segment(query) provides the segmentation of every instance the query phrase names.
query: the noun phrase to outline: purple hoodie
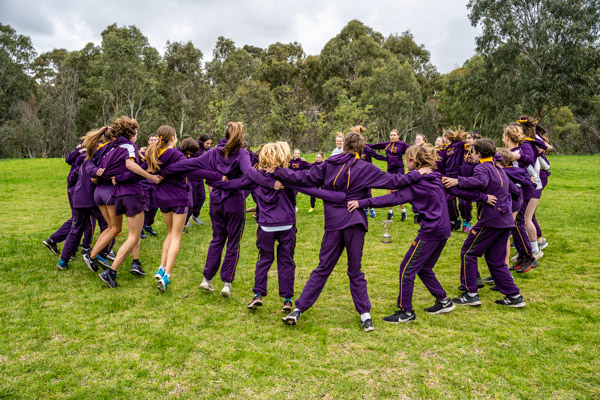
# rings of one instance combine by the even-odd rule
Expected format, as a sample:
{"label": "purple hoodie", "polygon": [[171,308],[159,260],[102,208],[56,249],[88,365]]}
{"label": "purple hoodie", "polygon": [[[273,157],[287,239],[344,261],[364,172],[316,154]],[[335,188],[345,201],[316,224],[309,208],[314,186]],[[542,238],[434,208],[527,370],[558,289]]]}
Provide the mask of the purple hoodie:
{"label": "purple hoodie", "polygon": [[372,149],[369,145],[365,145],[364,149],[363,150],[363,158],[366,162],[373,163],[372,158],[374,158],[381,161],[388,161],[388,157],[381,155]]}
{"label": "purple hoodie", "polygon": [[472,149],[467,147],[466,143],[464,146],[464,150],[463,154],[462,163],[459,168],[459,176],[472,176],[475,168],[479,163],[474,161],[472,154]]}
{"label": "purple hoodie", "polygon": [[[337,192],[312,188],[303,187],[287,184],[285,189],[281,190],[276,190],[272,188],[268,188],[258,185],[250,179],[246,177],[245,178],[215,183],[215,187],[223,190],[240,189],[251,191],[258,207],[258,222],[259,226],[276,226],[295,225],[296,221],[295,204],[295,192],[298,191],[305,194],[337,203],[341,203],[345,201],[347,195],[343,192]],[[262,170],[257,171],[267,179],[274,182],[275,180],[272,175]]]}
{"label": "purple hoodie", "polygon": [[450,144],[446,149],[446,155],[444,159],[444,170],[445,176],[456,178],[460,172],[460,168],[462,164],[465,151],[465,141],[459,141]]}
{"label": "purple hoodie", "polygon": [[[135,162],[139,164],[139,154],[137,146],[127,138],[123,137],[118,137],[112,144],[111,148],[107,151],[101,160],[99,167],[105,169],[103,176],[106,180],[114,176],[123,175],[130,172],[126,166],[126,160],[130,158],[134,158]],[[126,195],[131,195],[139,193],[144,193],[140,181],[142,177],[135,174],[136,178],[130,180],[119,182],[114,188],[113,193],[113,197],[118,197]]]}
{"label": "purple hoodie", "polygon": [[462,189],[475,190],[479,192],[496,196],[497,200],[495,206],[485,203],[483,204],[479,218],[483,225],[495,228],[509,228],[514,226],[514,222],[512,214],[512,202],[510,192],[510,183],[508,178],[503,169],[494,162],[493,157],[480,160],[480,164],[476,166],[472,177],[458,177],[458,187]]}
{"label": "purple hoodie", "polygon": [[400,170],[404,171],[404,166],[403,162],[402,157],[406,151],[410,146],[403,141],[398,141],[394,143],[390,142],[384,142],[376,144],[370,144],[368,145],[371,149],[376,150],[381,149],[385,150],[388,165],[387,168],[388,172],[393,171]]}
{"label": "purple hoodie", "polygon": [[295,171],[303,170],[304,169],[309,168],[311,167],[311,163],[305,161],[300,158],[296,158],[298,159],[294,159],[290,160],[289,164],[289,168]]}
{"label": "purple hoodie", "polygon": [[359,200],[358,204],[360,208],[371,207],[381,208],[400,204],[409,203],[413,204],[413,210],[419,214],[419,222],[420,226],[419,235],[425,240],[443,240],[449,238],[451,234],[445,190],[441,182],[442,175],[438,172],[425,175],[418,181],[407,187],[398,190],[390,194],[368,199]]}
{"label": "purple hoodie", "polygon": [[[294,171],[284,168],[277,168],[273,175],[284,182],[300,186],[317,187],[328,190],[346,192],[346,200],[359,200],[368,197],[368,188],[399,189],[417,181],[422,177],[418,171],[411,171],[408,175],[389,174],[382,171],[376,166],[358,158],[354,154],[342,153],[328,158],[321,164],[302,171]],[[325,231],[335,231],[359,224],[368,230],[367,220],[364,212],[356,210],[348,214],[346,204],[337,204],[324,200]]]}
{"label": "purple hoodie", "polygon": [[[225,175],[230,179],[235,179],[240,178],[245,175],[262,186],[268,187],[269,183],[262,174],[252,168],[247,150],[241,149],[233,153],[229,153],[227,160],[224,155],[224,148],[227,143],[227,139],[221,139],[216,147],[208,151],[200,157],[186,159],[173,164],[161,169],[160,174],[165,177],[175,173],[185,173],[189,176],[198,170],[218,172],[221,176]],[[211,191],[210,198],[211,202],[217,204],[223,203],[227,198],[233,195],[238,195],[243,196],[241,190],[226,191],[216,188]],[[206,182],[211,186],[215,183]]]}

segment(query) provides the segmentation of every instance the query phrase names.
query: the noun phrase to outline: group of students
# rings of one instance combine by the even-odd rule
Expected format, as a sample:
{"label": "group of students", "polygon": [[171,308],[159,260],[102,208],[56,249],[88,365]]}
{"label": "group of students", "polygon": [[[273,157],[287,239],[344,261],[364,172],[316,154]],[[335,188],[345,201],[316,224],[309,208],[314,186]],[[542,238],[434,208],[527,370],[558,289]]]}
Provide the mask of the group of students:
{"label": "group of students", "polygon": [[[398,311],[383,320],[397,323],[417,320],[412,304],[414,281],[417,274],[435,299],[434,305],[424,310],[433,314],[450,312],[458,305],[481,305],[477,290],[484,286],[477,267],[477,257],[485,257],[491,276],[485,279],[506,297],[496,304],[512,307],[524,307],[525,302],[509,271],[510,238],[511,234],[518,254],[512,269],[522,274],[537,266],[545,243],[535,217],[535,210],[549,174],[549,164],[545,154],[551,148],[543,127],[530,117],[522,117],[503,131],[504,148],[497,149],[492,140],[480,138],[477,133],[446,130],[433,147],[420,134],[413,146],[400,141],[397,130],[390,132],[390,142],[367,145],[363,136],[364,128],[359,125],[340,138],[341,152],[311,164],[301,159],[299,150],[292,155],[287,142],[267,143],[255,154],[243,148],[243,122],[227,122],[224,136],[212,150],[209,137],[183,140],[179,147],[175,128],[161,126],[147,148],[140,152],[135,144],[140,125],[134,120],[122,116],[110,126],[88,133],[67,160],[72,166],[69,176],[69,197],[73,210],[68,233],[61,227],[65,242],[57,268],[66,269],[84,234],[83,259],[90,270],[96,272],[102,267],[99,278],[111,288],[117,287],[117,271],[127,256],[133,252],[132,274],[145,275],[139,260],[140,236],[143,229],[151,234],[151,220],[146,219],[151,209],[160,209],[167,229],[156,277],[159,291],[166,292],[177,257],[184,228],[189,218],[196,218],[203,201],[204,179],[210,188],[210,215],[213,235],[208,249],[200,288],[213,292],[213,277],[219,272],[223,285],[221,295],[230,296],[240,254],[240,241],[245,227],[246,197],[251,193],[256,204],[258,258],[255,268],[254,295],[248,306],[251,310],[260,307],[267,292],[267,273],[277,256],[279,295],[283,300],[284,324],[293,325],[316,302],[345,248],[347,255],[351,295],[363,329],[371,332],[374,328],[366,280],[361,265],[368,216],[373,208],[390,207],[388,218],[393,218],[393,206],[402,205],[402,220],[406,220],[405,203],[410,203],[420,228],[400,266],[399,279]],[[324,231],[318,263],[294,304],[296,224],[296,192],[322,199],[324,208]],[[460,229],[460,216],[455,204],[458,197],[467,237],[461,249],[460,289],[465,293],[451,300],[437,279],[433,269],[453,229]],[[127,218],[129,235],[116,254],[110,250],[122,227],[124,214]],[[388,171],[384,172],[372,163],[372,158],[388,161]],[[43,243],[57,253],[57,233]],[[472,202],[477,202],[477,223],[470,227]],[[92,248],[91,243],[96,220],[102,231]],[[372,197],[372,188],[388,189],[388,195]],[[403,155],[409,172],[404,171]]]}

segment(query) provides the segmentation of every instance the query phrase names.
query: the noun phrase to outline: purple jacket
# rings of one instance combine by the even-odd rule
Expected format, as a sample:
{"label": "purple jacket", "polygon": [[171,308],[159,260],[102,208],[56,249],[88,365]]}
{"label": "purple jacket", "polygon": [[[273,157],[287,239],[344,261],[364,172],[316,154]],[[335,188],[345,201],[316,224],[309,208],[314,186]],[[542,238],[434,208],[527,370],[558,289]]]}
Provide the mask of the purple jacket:
{"label": "purple jacket", "polygon": [[484,226],[495,228],[509,228],[515,225],[512,215],[512,202],[510,192],[510,183],[508,178],[503,169],[494,162],[493,157],[484,159],[480,160],[480,164],[476,166],[472,177],[458,177],[458,185],[460,189],[476,190],[482,193],[488,194],[496,196],[497,200],[495,206],[486,203],[482,205],[481,211],[479,217]]}
{"label": "purple jacket", "polygon": [[[400,189],[419,180],[421,176],[418,171],[411,171],[408,175],[389,174],[382,171],[376,166],[358,158],[354,154],[342,153],[328,158],[321,164],[302,171],[293,171],[289,169],[281,168],[276,169],[273,175],[282,181],[300,186],[317,187],[328,190],[346,192],[346,200],[359,200],[368,197],[368,188]],[[332,231],[342,230],[353,225],[361,224],[367,231],[368,227],[366,216],[364,212],[356,210],[348,214],[346,204],[339,204],[324,200],[325,231]]]}
{"label": "purple jacket", "polygon": [[[261,226],[274,226],[295,225],[296,221],[295,204],[295,192],[298,191],[305,194],[337,203],[341,203],[345,201],[346,197],[346,193],[298,186],[287,184],[285,189],[281,190],[276,190],[272,188],[268,188],[258,185],[250,179],[246,177],[245,178],[219,182],[215,182],[215,187],[223,190],[240,189],[252,191],[253,197],[257,203],[258,217],[258,224]],[[271,175],[262,170],[257,171],[265,177],[265,178],[274,182],[276,180]]]}
{"label": "purple jacket", "polygon": [[446,146],[443,146],[443,147],[435,152],[436,158],[436,170],[442,174],[445,174],[445,170],[444,166],[446,154]]}
{"label": "purple jacket", "polygon": [[[187,176],[194,178],[193,173],[203,173],[207,171],[217,172],[222,178],[223,174],[232,180],[246,176],[262,186],[268,187],[270,182],[272,188],[272,182],[267,181],[265,177],[252,168],[247,150],[241,149],[233,153],[229,153],[227,160],[224,155],[224,147],[227,143],[227,139],[221,139],[216,147],[211,149],[201,156],[196,158],[189,158],[170,165],[161,169],[160,174],[165,177],[175,173],[186,173]],[[241,190],[236,190],[226,191],[215,187],[210,194],[210,202],[217,204],[223,203],[229,197],[237,195],[242,196]],[[216,182],[206,182],[211,186]]]}
{"label": "purple jacket", "polygon": [[[156,186],[155,193],[155,203],[157,208],[172,207],[190,207],[188,193],[189,187],[185,177],[177,174],[174,174],[167,177]],[[184,154],[179,150],[167,148],[158,158],[161,169],[185,159]]]}
{"label": "purple jacket", "polygon": [[94,193],[96,186],[91,179],[97,177],[95,173],[96,169],[92,160],[85,160],[85,152],[83,155],[84,160],[79,168],[79,175],[80,177],[75,186],[72,199],[73,199],[73,208],[87,208],[96,206],[94,199]]}
{"label": "purple jacket", "polygon": [[475,168],[479,163],[474,161],[472,154],[472,149],[466,147],[465,143],[463,155],[462,162],[459,168],[459,176],[472,176]]}
{"label": "purple jacket", "polygon": [[522,205],[523,201],[523,195],[522,197],[523,190],[531,190],[535,188],[535,186],[531,180],[529,175],[526,169],[522,168],[514,167],[504,167],[504,171],[513,185],[514,185],[514,189],[512,186],[510,191],[513,203],[512,208],[512,212],[519,211]]}
{"label": "purple jacket", "polygon": [[106,179],[119,175],[132,176],[132,179],[120,182],[114,187],[113,196],[118,197],[126,195],[130,195],[139,193],[142,194],[143,190],[140,181],[142,178],[136,174],[130,175],[126,165],[126,160],[130,158],[134,158],[135,162],[139,164],[139,154],[137,146],[127,138],[119,137],[113,142],[111,147],[105,154],[100,161],[99,168],[105,168],[103,176]]}
{"label": "purple jacket", "polygon": [[536,157],[537,151],[531,141],[527,140],[517,147],[512,149],[511,151],[520,153],[521,157],[517,162],[519,167],[526,168],[535,164],[537,156]]}
{"label": "purple jacket", "polygon": [[298,159],[294,159],[290,160],[289,164],[289,168],[295,171],[303,170],[312,166],[312,164],[303,160],[299,158]]}
{"label": "purple jacket", "polygon": [[449,238],[451,234],[445,190],[441,182],[441,175],[438,171],[424,176],[420,180],[407,187],[398,190],[390,194],[368,199],[363,199],[358,202],[360,208],[369,207],[375,207],[379,208],[384,207],[407,203],[413,204],[413,210],[419,214],[419,219],[420,229],[418,234],[425,240],[443,240]]}
{"label": "purple jacket", "polygon": [[460,168],[462,164],[465,151],[465,141],[460,141],[449,144],[446,150],[446,155],[444,159],[444,174],[449,177],[456,178],[460,172]]}
{"label": "purple jacket", "polygon": [[85,158],[85,151],[82,153],[81,148],[77,148],[66,155],[65,159],[66,163],[70,165],[70,169],[69,173],[67,177],[67,189],[73,189],[77,182],[79,173],[79,168],[83,161],[79,156],[84,153],[84,160]]}
{"label": "purple jacket", "polygon": [[386,154],[388,166],[387,167],[387,171],[390,172],[391,171],[404,170],[404,166],[403,162],[402,157],[406,151],[410,146],[403,141],[398,141],[394,143],[390,142],[384,142],[376,144],[369,144],[368,146],[374,150],[383,149]]}

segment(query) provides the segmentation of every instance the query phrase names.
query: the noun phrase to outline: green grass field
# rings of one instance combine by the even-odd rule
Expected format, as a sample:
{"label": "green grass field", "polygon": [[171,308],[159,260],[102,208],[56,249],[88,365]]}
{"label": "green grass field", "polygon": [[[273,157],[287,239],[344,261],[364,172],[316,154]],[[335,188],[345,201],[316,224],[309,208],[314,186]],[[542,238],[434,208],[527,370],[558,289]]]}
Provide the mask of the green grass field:
{"label": "green grass field", "polygon": [[[396,310],[399,264],[417,231],[409,211],[409,222],[395,221],[391,229],[393,244],[381,244],[383,209],[371,223],[364,250],[363,266],[369,285],[375,332],[363,333],[350,296],[343,256],[318,301],[301,319],[297,327],[282,324],[275,267],[270,274],[269,294],[262,309],[252,312],[245,308],[252,295],[256,223],[248,217],[233,294],[229,300],[219,295],[221,281],[215,278],[216,292],[209,294],[198,290],[211,233],[207,204],[200,215],[206,225],[193,227],[184,238],[168,294],[158,292],[153,278],[166,230],[160,216],[154,226],[160,236],[142,241],[142,261],[149,276],[139,279],[128,273],[129,261],[119,274],[120,289],[111,290],[87,269],[79,256],[67,272],[55,269],[57,258],[40,243],[69,217],[65,179],[69,167],[61,160],[0,160],[0,399],[140,399],[161,398],[384,399],[573,399],[600,398],[600,256],[598,241],[600,206],[600,157],[551,157],[553,174],[541,200],[537,216],[549,244],[539,268],[514,278],[528,304],[524,309],[505,309],[493,303],[502,296],[486,288],[481,290],[482,307],[458,308],[448,315],[429,315],[421,310],[433,304],[433,299],[417,278],[414,301],[418,322],[400,326],[383,323],[382,317]],[[297,297],[317,261],[323,229],[322,204],[318,200],[316,212],[308,214],[308,196],[299,195],[296,289]],[[466,234],[454,231],[435,270],[441,283],[452,297],[458,295],[460,248]],[[487,276],[485,262],[479,262],[483,276]]]}

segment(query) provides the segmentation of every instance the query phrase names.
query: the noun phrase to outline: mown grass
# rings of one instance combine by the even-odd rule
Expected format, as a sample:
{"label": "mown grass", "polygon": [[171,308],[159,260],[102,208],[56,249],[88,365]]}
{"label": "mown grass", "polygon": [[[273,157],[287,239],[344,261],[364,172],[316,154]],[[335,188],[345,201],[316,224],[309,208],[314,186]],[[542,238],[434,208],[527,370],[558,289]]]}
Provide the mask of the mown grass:
{"label": "mown grass", "polygon": [[[458,308],[448,315],[431,316],[421,311],[434,301],[420,282],[415,285],[414,303],[419,321],[406,325],[386,325],[380,318],[394,311],[398,285],[398,266],[418,228],[410,221],[392,224],[392,245],[381,244],[383,209],[371,223],[362,264],[367,277],[376,331],[363,334],[350,295],[343,256],[316,305],[304,315],[296,328],[282,325],[275,270],[270,274],[269,291],[262,309],[250,313],[245,304],[250,300],[256,254],[254,220],[248,218],[232,299],[198,290],[211,232],[207,206],[200,215],[206,225],[193,228],[185,237],[167,295],[158,292],[150,275],[140,280],[129,274],[125,266],[119,275],[121,287],[110,291],[78,258],[67,272],[55,269],[57,258],[40,244],[69,216],[64,179],[69,168],[60,160],[0,160],[0,373],[0,398],[112,399],[155,398],[271,398],[276,399],[405,398],[579,399],[600,397],[600,276],[598,239],[600,206],[600,156],[588,157],[553,157],[551,181],[541,200],[538,218],[550,245],[540,267],[527,274],[514,276],[528,304],[524,309],[504,309],[492,303],[501,295],[486,288],[480,292],[483,304],[480,308]],[[317,212],[308,214],[308,197],[299,195],[296,291],[298,296],[317,260],[323,230],[322,205],[318,201]],[[439,279],[451,296],[458,294],[459,250],[465,235],[455,231],[435,269]],[[146,272],[155,273],[165,229],[160,216],[155,226],[160,236],[142,241],[142,258]],[[216,290],[222,288],[217,277]]]}

